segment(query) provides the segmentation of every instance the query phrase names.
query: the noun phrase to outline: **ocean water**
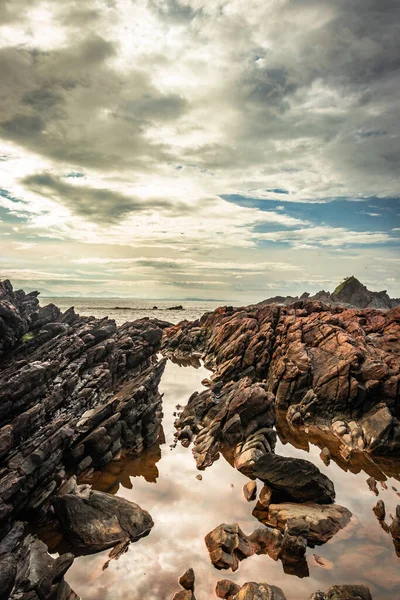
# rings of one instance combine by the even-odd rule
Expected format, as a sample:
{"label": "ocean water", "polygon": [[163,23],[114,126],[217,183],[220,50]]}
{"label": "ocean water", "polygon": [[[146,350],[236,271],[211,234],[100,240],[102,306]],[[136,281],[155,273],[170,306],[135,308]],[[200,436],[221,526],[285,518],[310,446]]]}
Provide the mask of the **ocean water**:
{"label": "ocean water", "polygon": [[[170,600],[179,589],[178,578],[190,567],[194,568],[196,579],[195,595],[198,600],[215,600],[215,587],[218,580],[228,578],[240,584],[250,581],[264,581],[282,588],[288,600],[307,600],[315,590],[326,590],[333,584],[363,584],[370,588],[374,600],[394,600],[400,598],[400,559],[396,555],[391,536],[383,530],[372,510],[378,499],[368,487],[366,479],[373,471],[378,481],[379,496],[385,503],[388,515],[393,514],[399,500],[400,478],[396,465],[381,459],[374,463],[355,465],[332,462],[327,467],[319,456],[320,448],[303,440],[304,450],[278,439],[277,454],[309,459],[334,481],[338,503],[348,508],[353,514],[351,523],[325,544],[306,550],[310,576],[301,578],[284,572],[281,561],[275,562],[266,555],[254,555],[241,562],[237,573],[216,570],[211,563],[204,540],[206,534],[222,523],[238,523],[246,535],[263,526],[252,514],[256,501],[246,502],[241,488],[249,480],[229,464],[223,455],[209,468],[202,472],[202,481],[196,480],[198,472],[191,450],[180,445],[170,448],[174,441],[176,404],[184,405],[193,391],[205,389],[201,382],[211,374],[202,365],[182,367],[169,361],[159,388],[163,396],[163,423],[159,441],[139,456],[112,461],[88,478],[82,477],[81,482],[91,484],[93,488],[124,497],[149,511],[154,521],[154,527],[148,536],[130,545],[128,551],[104,569],[109,551],[77,557],[65,578],[83,600]],[[44,538],[52,552],[57,552],[60,538],[57,532],[47,532]],[[258,480],[258,492],[262,485]]]}
{"label": "ocean water", "polygon": [[[229,303],[221,301],[191,300],[160,300],[113,298],[65,297],[40,297],[40,304],[43,306],[49,303],[56,304],[63,312],[72,306],[79,315],[86,316],[94,316],[98,318],[108,317],[115,320],[118,325],[145,317],[155,318],[173,323],[177,323],[184,320],[194,320],[201,317],[204,313],[213,311],[220,306],[227,305],[240,305],[240,303]],[[168,310],[172,307],[182,304],[183,310]]]}

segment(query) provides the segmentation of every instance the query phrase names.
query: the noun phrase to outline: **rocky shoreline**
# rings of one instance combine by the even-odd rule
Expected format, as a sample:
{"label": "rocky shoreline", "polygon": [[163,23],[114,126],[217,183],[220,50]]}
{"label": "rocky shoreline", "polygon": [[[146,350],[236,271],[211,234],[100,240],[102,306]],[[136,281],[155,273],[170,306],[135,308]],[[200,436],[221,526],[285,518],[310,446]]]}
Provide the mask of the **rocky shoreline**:
{"label": "rocky shoreline", "polygon": [[[207,469],[222,453],[232,465],[249,478],[248,497],[256,497],[256,478],[263,483],[253,515],[263,526],[247,537],[237,524],[217,526],[205,539],[211,560],[217,568],[237,570],[240,561],[255,553],[281,560],[286,573],[307,576],[306,547],[324,543],[350,522],[351,512],[335,503],[334,483],[309,461],[275,455],[276,429],[284,427],[287,438],[305,439],[311,431],[316,438],[329,435],[337,446],[337,459],[349,464],[364,460],[374,468],[382,456],[397,457],[400,450],[399,394],[400,382],[400,307],[383,312],[372,309],[351,309],[303,299],[289,306],[268,305],[240,308],[222,307],[196,321],[175,325],[154,319],[143,319],[117,327],[113,320],[78,316],[72,308],[63,313],[53,304],[40,308],[37,292],[27,294],[3,280],[0,285],[0,598],[31,600],[73,599],[77,597],[62,577],[75,559],[70,552],[52,560],[45,545],[29,532],[28,526],[56,523],[71,546],[88,553],[111,547],[110,559],[126,551],[128,546],[150,532],[154,522],[144,507],[76,483],[76,476],[88,474],[125,454],[139,454],[158,440],[162,415],[162,398],[158,390],[166,359],[157,359],[158,352],[177,362],[203,359],[213,373],[204,392],[193,394],[175,422],[177,440],[185,446],[191,446],[198,469]],[[218,598],[282,600],[286,596],[264,583],[249,583],[238,589],[227,584],[217,587]],[[313,596],[313,600],[370,599],[364,589],[343,592],[336,588]],[[388,529],[398,550],[400,543],[400,507]],[[194,598],[194,587],[183,588],[176,600]],[[325,447],[328,459],[336,450]]]}

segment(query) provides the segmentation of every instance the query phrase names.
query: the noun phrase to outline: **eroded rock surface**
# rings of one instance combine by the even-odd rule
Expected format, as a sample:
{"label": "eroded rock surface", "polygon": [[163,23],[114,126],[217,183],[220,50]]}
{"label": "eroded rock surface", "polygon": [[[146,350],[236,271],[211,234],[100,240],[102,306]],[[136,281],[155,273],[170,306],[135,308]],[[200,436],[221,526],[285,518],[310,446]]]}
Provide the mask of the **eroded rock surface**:
{"label": "eroded rock surface", "polygon": [[[72,308],[63,313],[53,304],[40,308],[36,292],[29,294],[13,290],[9,281],[2,281],[0,288],[0,545],[13,530],[13,524],[19,516],[43,522],[52,517],[51,500],[67,480],[67,471],[78,474],[93,468],[100,468],[122,452],[137,453],[156,442],[163,412],[158,385],[166,363],[157,361],[155,354],[160,348],[163,328],[169,324],[155,320],[144,319],[118,327],[113,320],[78,316]],[[59,501],[58,510],[73,531],[72,504],[78,502],[75,512],[88,515],[88,510],[99,510],[111,502],[111,497],[106,500],[95,491],[87,502],[77,498]],[[139,509],[136,516],[142,516],[143,532],[138,521],[136,531],[126,512],[119,505],[108,506],[109,512],[114,511],[127,537],[132,539],[143,534],[150,522]],[[41,600],[66,599],[70,591],[68,586],[55,587],[54,578],[46,572],[36,592]],[[26,556],[46,555],[46,549],[37,540],[24,536],[18,547],[26,549]],[[2,556],[1,571],[4,582],[4,589],[8,589],[15,569],[11,558]],[[116,522],[104,513],[101,517],[104,529],[109,528],[110,539],[106,542],[94,541],[96,548],[114,542]],[[18,562],[14,587],[15,591],[20,570]],[[85,525],[82,519],[79,526],[82,531]]]}
{"label": "eroded rock surface", "polygon": [[[273,305],[238,308],[222,307],[192,323],[184,322],[166,329],[164,336],[164,352],[178,356],[201,355],[207,367],[215,370],[211,386],[215,391],[230,382],[248,378],[252,382],[264,385],[273,396],[276,408],[285,413],[290,425],[297,426],[312,424],[328,425],[350,452],[368,452],[379,454],[398,452],[400,448],[400,429],[397,399],[399,391],[400,369],[400,306],[384,312],[368,308],[362,310],[324,304],[318,301],[301,300],[287,307]],[[343,421],[333,429],[333,421]],[[230,425],[234,433],[236,425],[234,421]]]}
{"label": "eroded rock surface", "polygon": [[154,524],[149,513],[136,504],[121,497],[98,491],[93,491],[87,486],[76,486],[70,491],[54,497],[53,504],[56,516],[60,524],[66,540],[74,546],[93,552],[103,550],[125,542],[135,541],[149,534]]}
{"label": "eroded rock surface", "polygon": [[351,519],[351,512],[345,507],[335,504],[324,505],[313,503],[284,503],[280,504],[270,504],[266,510],[261,504],[257,504],[252,514],[264,524],[269,526],[278,528],[280,531],[284,532],[287,522],[293,519],[305,519],[309,526],[307,537],[310,544],[323,544],[330,540],[337,532],[347,526]]}

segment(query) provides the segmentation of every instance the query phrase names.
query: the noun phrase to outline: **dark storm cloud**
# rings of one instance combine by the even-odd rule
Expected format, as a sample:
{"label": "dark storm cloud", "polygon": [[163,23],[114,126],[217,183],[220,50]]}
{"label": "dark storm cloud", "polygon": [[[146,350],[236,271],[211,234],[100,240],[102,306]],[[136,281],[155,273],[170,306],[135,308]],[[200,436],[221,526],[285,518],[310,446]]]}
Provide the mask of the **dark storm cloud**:
{"label": "dark storm cloud", "polygon": [[24,178],[22,182],[26,187],[37,194],[47,197],[68,207],[74,215],[78,215],[92,222],[104,225],[118,223],[127,215],[149,211],[163,211],[175,214],[182,214],[189,209],[180,203],[172,203],[168,200],[160,199],[145,200],[131,196],[127,196],[112,190],[89,187],[85,186],[71,185],[47,173],[39,173]]}
{"label": "dark storm cloud", "polygon": [[150,169],[153,162],[173,160],[167,145],[162,142],[150,142],[145,135],[147,128],[159,122],[172,121],[180,117],[187,108],[186,100],[177,94],[161,93],[151,82],[149,75],[141,70],[133,69],[123,75],[112,69],[106,62],[115,54],[115,45],[97,35],[91,35],[76,45],[49,52],[35,52],[27,49],[4,47],[0,49],[0,72],[2,76],[3,96],[0,105],[0,133],[2,137],[16,142],[30,149],[55,159],[73,164],[104,169],[135,167],[144,170]]}

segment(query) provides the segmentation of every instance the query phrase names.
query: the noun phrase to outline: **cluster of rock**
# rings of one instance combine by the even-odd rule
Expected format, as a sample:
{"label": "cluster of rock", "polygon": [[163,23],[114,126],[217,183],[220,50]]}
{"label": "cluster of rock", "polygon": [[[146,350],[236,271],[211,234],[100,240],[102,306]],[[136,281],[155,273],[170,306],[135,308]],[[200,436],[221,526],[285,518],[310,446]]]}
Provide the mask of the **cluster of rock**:
{"label": "cluster of rock", "polygon": [[[262,582],[261,583],[249,582],[241,586],[230,580],[222,580],[217,583],[216,590],[217,597],[227,600],[286,600],[286,596],[279,587]],[[326,593],[318,591],[311,596],[308,600],[372,600],[368,587],[357,585],[335,585],[328,589]]]}
{"label": "cluster of rock", "polygon": [[[158,386],[165,364],[154,359],[160,346],[165,322],[144,319],[118,327],[112,320],[78,316],[72,308],[63,313],[53,304],[40,308],[36,293],[14,292],[10,282],[4,280],[0,285],[0,542],[6,544],[15,560],[12,566],[7,551],[0,551],[0,557],[6,565],[0,572],[0,588],[11,586],[11,597],[46,600],[51,597],[68,598],[73,596],[66,585],[55,597],[53,587],[63,584],[59,563],[37,558],[44,550],[41,542],[18,531],[18,540],[14,533],[15,523],[22,519],[47,521],[57,519],[68,541],[92,551],[135,540],[149,532],[152,523],[150,515],[135,505],[122,499],[90,491],[86,494],[69,481],[67,473],[81,473],[89,469],[100,468],[123,451],[137,453],[154,443],[158,436],[162,413],[162,404]],[[24,572],[26,560],[46,581],[29,585],[30,575]],[[46,568],[32,566],[37,561],[47,564]],[[19,595],[22,584],[25,592]]]}
{"label": "cluster of rock", "polygon": [[[239,470],[253,480],[258,479],[265,483],[252,514],[266,526],[246,536],[237,524],[217,526],[205,539],[211,561],[216,568],[236,570],[243,559],[257,552],[282,561],[285,572],[303,576],[309,575],[305,548],[324,543],[350,522],[351,514],[346,508],[333,504],[335,496],[333,483],[309,461],[275,455],[277,415],[295,432],[312,427],[336,439],[341,449],[341,457],[348,461],[355,455],[370,455],[396,454],[400,449],[400,429],[398,401],[400,386],[400,307],[384,312],[373,309],[353,309],[305,299],[286,306],[270,304],[240,308],[222,307],[194,322],[185,321],[164,330],[163,352],[176,360],[203,359],[206,367],[213,371],[212,379],[203,382],[209,389],[193,394],[175,422],[177,439],[187,446],[193,443],[193,452],[198,469],[208,468],[222,453]],[[246,499],[253,499],[255,485],[244,488]],[[331,598],[330,591],[312,600]],[[324,460],[329,461],[332,453],[325,448]]]}
{"label": "cluster of rock", "polygon": [[[373,309],[356,310],[330,306],[314,301],[300,301],[288,307],[274,305],[239,308],[223,307],[205,315],[198,321],[181,323],[165,330],[164,352],[182,359],[190,354],[203,357],[206,366],[214,371],[210,389],[210,398],[215,405],[222,404],[232,382],[238,387],[263,389],[265,398],[264,406],[270,405],[294,427],[316,425],[327,426],[349,452],[368,452],[376,455],[394,453],[400,451],[400,430],[398,400],[400,383],[400,307],[383,313]],[[236,420],[229,425],[237,430],[239,426],[239,417],[232,414]],[[210,402],[202,396],[202,405],[206,411]],[[212,423],[208,422],[207,427],[212,429]]]}
{"label": "cluster of rock", "polygon": [[299,296],[277,296],[269,298],[261,302],[260,305],[271,304],[276,304],[289,305],[299,300],[314,300],[335,305],[346,305],[359,308],[373,308],[387,310],[400,305],[400,298],[391,299],[386,290],[377,292],[369,291],[355,276],[351,276],[344,279],[344,281],[331,293],[324,290],[320,291],[313,295],[306,292]]}

